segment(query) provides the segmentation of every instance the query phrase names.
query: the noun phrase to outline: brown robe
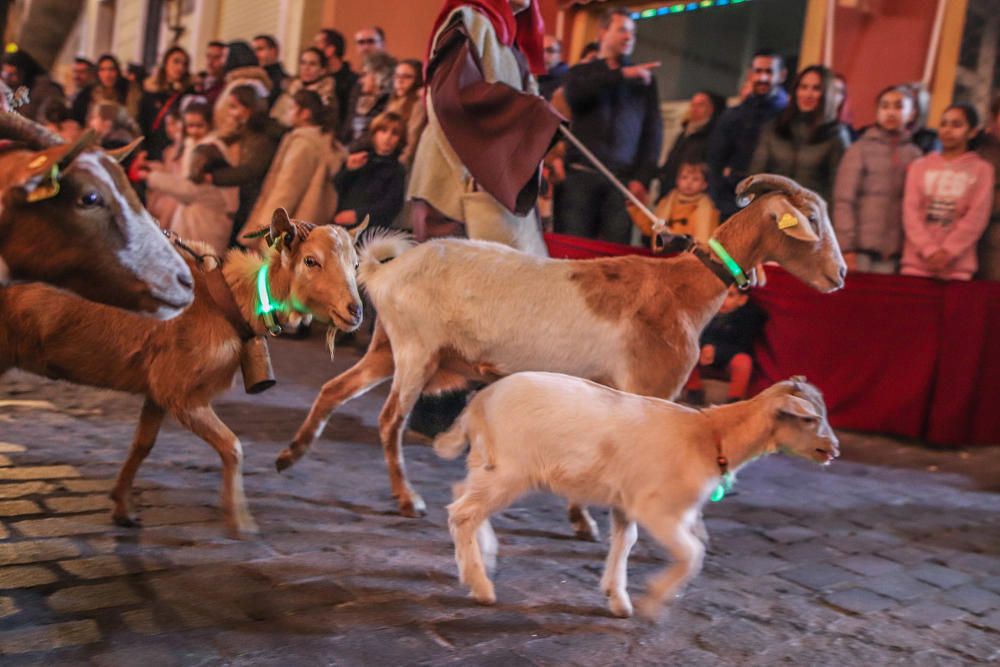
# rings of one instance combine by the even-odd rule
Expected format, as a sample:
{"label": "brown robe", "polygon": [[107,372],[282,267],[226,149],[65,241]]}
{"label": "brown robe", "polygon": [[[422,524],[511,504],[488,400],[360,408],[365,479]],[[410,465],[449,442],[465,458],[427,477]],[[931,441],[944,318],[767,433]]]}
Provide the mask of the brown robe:
{"label": "brown robe", "polygon": [[540,165],[543,157],[555,141],[559,124],[565,120],[543,97],[519,91],[504,83],[490,83],[485,80],[482,64],[463,22],[459,20],[451,23],[440,35],[435,52],[428,66],[428,77],[436,115],[447,140],[480,188],[491,195],[508,210],[518,215],[524,215],[531,211],[537,199],[540,180]]}

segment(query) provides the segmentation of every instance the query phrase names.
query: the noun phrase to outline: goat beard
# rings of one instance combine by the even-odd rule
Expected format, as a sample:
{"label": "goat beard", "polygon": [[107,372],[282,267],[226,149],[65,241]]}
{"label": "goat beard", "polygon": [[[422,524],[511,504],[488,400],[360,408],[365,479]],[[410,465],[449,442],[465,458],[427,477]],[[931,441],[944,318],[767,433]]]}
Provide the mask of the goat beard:
{"label": "goat beard", "polygon": [[338,331],[337,327],[331,323],[327,329],[325,339],[326,346],[329,352],[331,361],[334,361],[335,347],[335,338]]}

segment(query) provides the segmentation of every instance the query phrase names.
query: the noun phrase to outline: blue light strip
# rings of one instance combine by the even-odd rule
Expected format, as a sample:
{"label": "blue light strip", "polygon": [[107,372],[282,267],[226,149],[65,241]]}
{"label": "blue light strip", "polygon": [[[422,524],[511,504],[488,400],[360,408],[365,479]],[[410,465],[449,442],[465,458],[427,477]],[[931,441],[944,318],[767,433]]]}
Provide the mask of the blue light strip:
{"label": "blue light strip", "polygon": [[658,7],[649,8],[641,11],[635,11],[631,13],[631,18],[634,20],[653,18],[666,15],[677,14],[715,7],[728,6],[742,4],[752,1],[750,0],[695,0],[697,1],[676,2],[668,3]]}

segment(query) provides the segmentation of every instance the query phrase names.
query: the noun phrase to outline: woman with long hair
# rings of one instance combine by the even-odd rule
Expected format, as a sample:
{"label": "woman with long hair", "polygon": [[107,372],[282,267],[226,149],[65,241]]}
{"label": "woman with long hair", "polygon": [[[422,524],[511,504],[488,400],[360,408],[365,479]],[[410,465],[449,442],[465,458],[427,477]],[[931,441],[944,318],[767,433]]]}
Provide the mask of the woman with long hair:
{"label": "woman with long hair", "polygon": [[835,178],[840,161],[851,141],[846,127],[837,119],[838,100],[835,94],[835,74],[829,69],[818,64],[802,69],[794,81],[792,100],[773,122],[764,128],[752,158],[749,173],[769,172],[784,175],[821,195],[827,202],[831,202]]}
{"label": "woman with long hair", "polygon": [[243,229],[236,239],[243,245],[253,245],[253,241],[244,239],[243,235],[269,224],[273,211],[280,206],[285,208],[291,217],[320,224],[329,222],[337,209],[337,194],[333,179],[339,172],[347,156],[346,150],[336,138],[336,114],[334,108],[326,105],[317,91],[300,89],[291,98],[283,123],[292,128],[283,138],[263,184],[260,195]]}
{"label": "woman with long hair", "polygon": [[182,98],[193,91],[190,73],[190,57],[182,47],[174,46],[165,52],[155,75],[147,78],[143,85],[143,93],[140,101],[138,121],[145,136],[145,150],[150,160],[161,160],[163,150],[171,141],[166,129],[166,116],[173,109],[179,109]]}
{"label": "woman with long hair", "polygon": [[328,59],[321,49],[314,47],[308,47],[301,52],[299,59],[299,68],[296,77],[286,84],[285,90],[277,100],[271,110],[271,117],[283,123],[287,122],[290,107],[294,104],[294,97],[299,91],[306,90],[316,92],[326,109],[325,113],[332,113],[335,121],[339,124],[340,115],[335,90],[335,82],[328,70]]}
{"label": "woman with long hair", "polygon": [[266,90],[263,96],[257,86],[250,84],[244,84],[233,87],[225,98],[220,98],[227,119],[225,132],[220,133],[220,138],[228,144],[237,148],[238,163],[208,171],[215,186],[239,187],[239,204],[233,220],[233,232],[243,228],[258,197],[265,177],[275,155],[284,128],[268,116]]}
{"label": "woman with long hair", "polygon": [[85,88],[74,98],[72,106],[72,117],[82,124],[86,122],[91,110],[95,105],[107,102],[117,103],[125,108],[130,117],[137,119],[142,92],[139,86],[135,85],[124,76],[118,59],[110,54],[103,54],[96,60],[97,78],[96,82]]}
{"label": "woman with long hair", "polygon": [[397,64],[394,71],[392,85],[392,93],[386,110],[397,114],[405,121],[407,128],[405,146],[400,156],[400,161],[408,170],[411,165],[420,135],[427,123],[426,110],[423,103],[423,86],[422,63],[416,59],[404,59]]}

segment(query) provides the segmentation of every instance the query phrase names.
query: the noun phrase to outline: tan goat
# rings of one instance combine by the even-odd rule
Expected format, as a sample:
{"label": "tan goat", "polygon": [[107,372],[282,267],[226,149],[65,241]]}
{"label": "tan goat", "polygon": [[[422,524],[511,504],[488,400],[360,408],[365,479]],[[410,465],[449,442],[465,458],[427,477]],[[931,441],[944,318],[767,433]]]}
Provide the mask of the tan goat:
{"label": "tan goat", "polygon": [[[123,525],[135,525],[131,509],[131,488],[138,468],[151,449],[167,412],[184,426],[210,444],[219,454],[223,467],[222,505],[231,535],[257,530],[247,507],[242,484],[242,447],[236,436],[218,417],[209,403],[230,386],[239,364],[241,336],[210,295],[206,276],[193,258],[189,259],[195,279],[195,302],[179,316],[162,322],[85,300],[69,293],[41,284],[17,284],[0,289],[0,374],[15,367],[60,380],[146,395],[132,446],[112,491],[114,522]],[[271,301],[279,307],[278,319],[310,312],[315,318],[347,331],[356,329],[362,321],[362,307],[356,284],[357,259],[353,236],[339,227],[292,223],[283,208],[276,210],[271,227],[271,238],[282,239],[278,250],[268,249],[264,255],[233,250],[226,255],[220,271],[244,320],[256,334],[264,334],[257,283],[264,266]]]}
{"label": "tan goat", "polygon": [[[401,443],[404,423],[420,393],[462,387],[468,379],[488,381],[520,371],[546,370],[585,378],[633,393],[670,399],[678,393],[698,359],[700,333],[720,307],[728,290],[717,261],[690,253],[671,259],[630,256],[589,260],[554,260],[528,255],[492,243],[439,239],[414,248],[402,239],[381,238],[363,248],[359,277],[379,315],[367,353],[355,366],[325,384],[291,445],[276,460],[279,471],[300,459],[323,430],[333,409],[392,377],[392,387],[378,423],[393,492],[403,515],[419,516],[426,506],[406,480]],[[755,199],[716,230],[714,237],[743,268],[774,260],[815,289],[826,292],[842,287],[846,269],[822,198],[785,177],[764,174],[744,179],[737,192]],[[596,525],[584,511],[571,507],[571,518],[581,536],[596,537]]]}
{"label": "tan goat", "polygon": [[547,490],[576,502],[598,503],[612,507],[612,538],[601,586],[615,616],[631,616],[633,609],[626,587],[628,554],[637,539],[636,521],[671,554],[674,562],[653,580],[640,609],[649,618],[657,615],[664,600],[669,600],[700,571],[705,547],[698,538],[700,510],[724,478],[761,456],[781,451],[826,465],[839,455],[838,439],[826,419],[827,411],[820,392],[801,377],[778,383],[749,400],[699,411],[659,399],[628,394],[585,380],[555,373],[528,372],[511,375],[477,393],[449,431],[437,436],[433,448],[442,457],[456,458],[469,444],[468,475],[456,488],[456,499],[449,507],[449,522],[461,578],[477,601],[491,605],[497,598],[484,566],[494,567],[497,543],[488,518],[531,490]]}

